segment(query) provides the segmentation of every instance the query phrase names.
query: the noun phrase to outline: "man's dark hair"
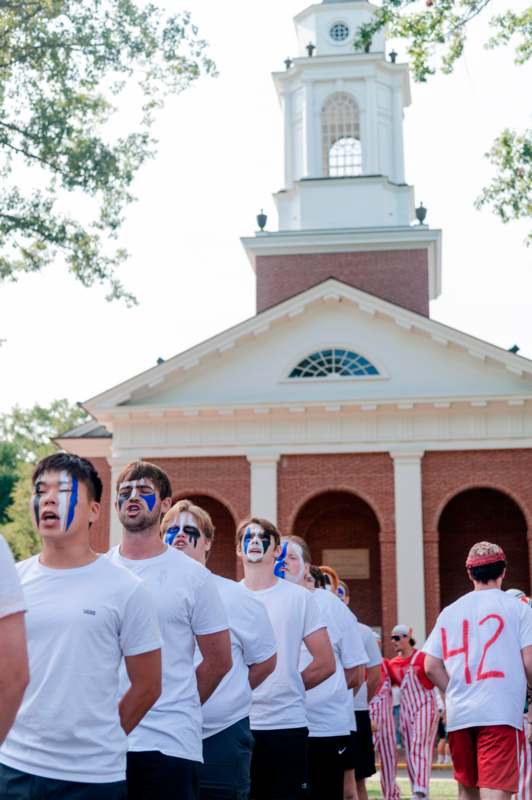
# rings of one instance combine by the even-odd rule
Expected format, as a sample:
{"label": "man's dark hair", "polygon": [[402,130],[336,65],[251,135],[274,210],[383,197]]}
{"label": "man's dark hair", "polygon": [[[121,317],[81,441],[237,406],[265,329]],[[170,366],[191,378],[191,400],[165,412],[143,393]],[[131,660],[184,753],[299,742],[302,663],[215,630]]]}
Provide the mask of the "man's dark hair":
{"label": "man's dark hair", "polygon": [[93,464],[89,460],[73,454],[62,452],[58,452],[43,458],[36,466],[32,475],[32,481],[34,485],[44,473],[48,471],[60,472],[66,471],[72,479],[74,478],[86,486],[89,498],[100,503],[103,488],[101,479]]}
{"label": "man's dark hair", "polygon": [[507,565],[507,561],[501,560],[493,563],[469,568],[469,572],[472,578],[479,583],[486,584],[491,581],[497,580],[503,573]]}
{"label": "man's dark hair", "polygon": [[159,492],[161,501],[172,496],[172,490],[170,480],[166,472],[156,465],[146,461],[137,460],[130,463],[122,470],[117,479],[116,484],[116,491],[121,484],[128,481],[138,480],[146,478],[151,480]]}
{"label": "man's dark hair", "polygon": [[325,589],[326,585],[326,576],[320,571],[319,567],[311,565],[309,571],[314,580],[315,584],[315,588]]}

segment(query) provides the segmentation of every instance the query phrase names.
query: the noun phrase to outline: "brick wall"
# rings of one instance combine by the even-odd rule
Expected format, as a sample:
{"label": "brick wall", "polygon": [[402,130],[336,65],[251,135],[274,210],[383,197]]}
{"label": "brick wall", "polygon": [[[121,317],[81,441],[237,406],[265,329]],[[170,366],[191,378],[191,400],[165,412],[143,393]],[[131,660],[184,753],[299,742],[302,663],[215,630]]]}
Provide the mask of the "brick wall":
{"label": "brick wall", "polygon": [[[427,592],[427,629],[432,628],[443,598],[449,599],[454,593],[467,590],[462,571],[468,546],[474,541],[490,537],[506,545],[508,558],[515,562],[509,577],[524,583],[523,589],[530,588],[532,569],[530,540],[527,548],[525,536],[530,539],[532,531],[532,449],[515,450],[428,452],[422,460],[425,569]],[[497,490],[507,496],[501,498],[489,493],[476,492],[467,498],[467,503],[462,497],[451,503],[462,491],[481,489]],[[449,560],[454,557],[457,564],[457,576],[452,575]],[[440,553],[442,557],[442,579],[440,582]],[[449,539],[457,543],[454,552]]]}
{"label": "brick wall", "polygon": [[[282,532],[307,534],[315,558],[330,541],[333,547],[369,546],[372,572],[372,582],[360,581],[352,582],[352,606],[363,621],[382,626],[386,633],[397,622],[396,590],[393,463],[388,454],[338,454],[334,455],[312,455],[282,456],[278,472],[278,489],[279,525]],[[323,513],[330,516],[331,525],[328,536],[320,530]],[[380,547],[380,566],[377,542],[377,536]]]}
{"label": "brick wall", "polygon": [[427,252],[423,250],[406,250],[402,251],[376,251],[366,252],[305,254],[285,256],[258,256],[256,260],[256,286],[257,312],[262,311],[332,277],[408,309],[427,316],[429,312]]}
{"label": "brick wall", "polygon": [[204,457],[200,458],[145,458],[166,471],[170,478],[174,495],[201,500],[212,515],[218,531],[218,540],[214,546],[212,561],[208,565],[212,570],[226,577],[241,577],[241,570],[236,561],[234,542],[235,524],[249,514],[250,482],[250,470],[249,463],[245,457]]}
{"label": "brick wall", "polygon": [[110,508],[110,499],[111,469],[105,457],[92,457],[89,459],[99,474],[103,484],[103,492],[101,501],[100,516],[97,522],[91,527],[90,536],[91,547],[97,552],[106,552],[109,548]]}

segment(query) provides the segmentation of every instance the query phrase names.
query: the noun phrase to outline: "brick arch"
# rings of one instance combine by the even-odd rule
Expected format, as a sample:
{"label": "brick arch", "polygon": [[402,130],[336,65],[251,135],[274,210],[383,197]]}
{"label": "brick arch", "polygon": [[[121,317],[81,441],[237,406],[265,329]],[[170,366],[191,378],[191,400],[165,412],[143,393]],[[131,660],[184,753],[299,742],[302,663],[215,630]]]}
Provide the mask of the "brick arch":
{"label": "brick arch", "polygon": [[476,541],[484,539],[496,542],[502,546],[509,561],[507,574],[506,587],[515,586],[523,589],[527,595],[530,591],[530,581],[527,559],[522,557],[527,547],[527,523],[525,515],[517,502],[508,494],[492,487],[472,487],[459,492],[450,499],[441,513],[438,526],[440,586],[440,603],[445,607],[472,588],[464,566],[465,557],[469,549]]}
{"label": "brick arch", "polygon": [[532,516],[525,501],[515,492],[504,483],[495,481],[469,481],[458,489],[456,488],[452,489],[442,498],[434,513],[433,524],[433,530],[438,531],[442,513],[451,501],[460,494],[477,489],[483,489],[492,490],[506,496],[513,501],[522,514],[526,524],[527,534],[527,538],[532,538]]}
{"label": "brick arch", "polygon": [[239,518],[231,504],[224,496],[217,492],[210,489],[206,490],[197,487],[186,490],[181,489],[177,492],[173,493],[172,498],[174,503],[180,500],[187,499],[192,501],[192,498],[199,495],[210,498],[216,501],[225,507],[231,516],[235,527],[238,524]]}
{"label": "brick arch", "polygon": [[397,621],[396,566],[394,500],[394,473],[392,460],[388,453],[372,453],[311,454],[282,455],[278,468],[278,523],[281,531],[292,531],[296,513],[309,500],[326,491],[346,491],[361,498],[372,508],[379,523],[379,537],[382,592],[381,596],[382,610],[382,624],[385,631],[389,631]]}
{"label": "brick arch", "polygon": [[202,508],[210,514],[215,528],[215,538],[208,564],[209,569],[214,573],[230,579],[235,579],[237,574],[234,539],[236,524],[236,518],[226,502],[217,497],[211,492],[180,491],[179,493],[173,495],[174,503],[181,499],[186,499]]}
{"label": "brick arch", "polygon": [[291,534],[297,533],[294,528],[296,520],[305,506],[319,496],[330,493],[343,493],[360,498],[366,505],[370,507],[377,521],[379,536],[383,528],[383,522],[377,504],[373,498],[368,496],[366,492],[355,490],[350,486],[341,483],[333,485],[326,485],[320,489],[313,490],[300,500],[298,506],[294,508],[289,519],[287,528]]}
{"label": "brick arch", "polygon": [[349,579],[339,571],[348,584],[351,597],[351,607],[360,619],[370,625],[382,628],[382,603],[381,558],[379,534],[380,528],[378,519],[372,506],[353,491],[339,490],[326,490],[310,498],[299,510],[294,522],[292,532],[306,539],[310,549],[313,562],[318,564],[326,562],[323,553],[326,549],[347,549],[360,548],[369,550],[370,568],[370,575],[368,579]]}
{"label": "brick arch", "polygon": [[[426,612],[427,630],[431,629],[441,608],[440,597],[439,540],[438,524],[441,514],[447,503],[460,492],[476,488],[487,488],[497,490],[511,498],[521,510],[526,520],[529,543],[532,536],[532,483],[529,477],[532,473],[532,448],[502,450],[428,451],[422,461],[425,575],[426,579]],[[528,546],[528,574],[532,577],[532,547]]]}

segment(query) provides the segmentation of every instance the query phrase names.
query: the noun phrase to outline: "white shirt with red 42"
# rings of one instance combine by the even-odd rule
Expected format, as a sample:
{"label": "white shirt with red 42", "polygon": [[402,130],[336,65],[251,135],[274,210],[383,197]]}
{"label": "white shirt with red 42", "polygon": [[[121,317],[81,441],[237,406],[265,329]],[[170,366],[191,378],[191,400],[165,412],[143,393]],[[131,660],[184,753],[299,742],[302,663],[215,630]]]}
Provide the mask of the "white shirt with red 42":
{"label": "white shirt with red 42", "polygon": [[526,679],[521,654],[523,648],[532,645],[532,609],[498,589],[487,589],[468,593],[442,611],[433,630],[423,648],[424,652],[442,660],[449,677],[446,695],[447,729],[451,731],[470,727],[490,725],[509,725],[521,730],[526,690]]}

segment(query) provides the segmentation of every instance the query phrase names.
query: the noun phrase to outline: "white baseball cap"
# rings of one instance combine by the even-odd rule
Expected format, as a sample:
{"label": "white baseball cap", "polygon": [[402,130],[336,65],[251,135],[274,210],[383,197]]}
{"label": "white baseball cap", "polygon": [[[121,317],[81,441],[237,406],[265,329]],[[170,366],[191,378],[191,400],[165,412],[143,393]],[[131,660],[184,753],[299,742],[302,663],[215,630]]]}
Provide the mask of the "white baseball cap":
{"label": "white baseball cap", "polygon": [[392,635],[407,636],[412,637],[412,629],[408,626],[402,624],[398,624],[392,629],[391,634]]}

